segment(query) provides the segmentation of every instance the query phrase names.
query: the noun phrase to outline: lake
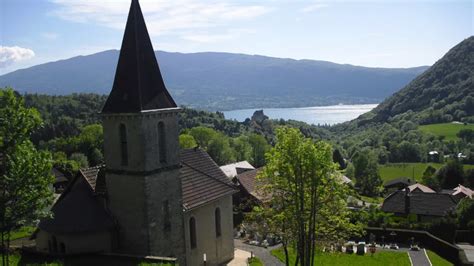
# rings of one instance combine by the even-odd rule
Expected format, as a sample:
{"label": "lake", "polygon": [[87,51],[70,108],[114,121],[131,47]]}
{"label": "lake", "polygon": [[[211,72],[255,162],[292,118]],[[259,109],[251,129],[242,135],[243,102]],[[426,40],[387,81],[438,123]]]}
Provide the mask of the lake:
{"label": "lake", "polygon": [[[358,117],[358,116],[371,110],[377,106],[377,104],[361,104],[357,105],[343,105],[323,106],[296,108],[263,108],[264,114],[273,119],[283,119],[287,120],[291,119],[305,122],[309,124],[329,124],[331,125],[351,120]],[[224,114],[227,119],[233,119],[241,122],[253,115],[254,111],[262,109],[240,109],[242,110],[223,111]]]}

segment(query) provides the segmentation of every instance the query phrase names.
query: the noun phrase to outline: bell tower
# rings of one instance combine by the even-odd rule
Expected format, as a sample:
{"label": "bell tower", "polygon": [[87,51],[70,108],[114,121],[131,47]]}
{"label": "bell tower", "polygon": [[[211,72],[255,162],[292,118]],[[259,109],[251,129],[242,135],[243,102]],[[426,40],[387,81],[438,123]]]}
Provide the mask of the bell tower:
{"label": "bell tower", "polygon": [[117,251],[130,254],[178,257],[180,264],[185,265],[185,250],[180,171],[178,114],[180,110],[165,87],[140,7],[138,0],[132,0],[124,35],[112,90],[102,110],[101,114],[104,131],[104,152],[106,167],[106,182],[109,208],[118,225]]}

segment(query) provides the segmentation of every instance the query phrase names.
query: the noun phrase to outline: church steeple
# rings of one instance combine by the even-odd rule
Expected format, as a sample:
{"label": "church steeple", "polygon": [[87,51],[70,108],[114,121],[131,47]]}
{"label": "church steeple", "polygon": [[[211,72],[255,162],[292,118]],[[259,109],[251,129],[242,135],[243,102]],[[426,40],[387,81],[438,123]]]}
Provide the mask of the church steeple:
{"label": "church steeple", "polygon": [[132,0],[121,48],[113,86],[112,90],[103,108],[102,113],[135,113],[147,110],[173,108],[178,107],[165,87],[146,26],[138,0]]}

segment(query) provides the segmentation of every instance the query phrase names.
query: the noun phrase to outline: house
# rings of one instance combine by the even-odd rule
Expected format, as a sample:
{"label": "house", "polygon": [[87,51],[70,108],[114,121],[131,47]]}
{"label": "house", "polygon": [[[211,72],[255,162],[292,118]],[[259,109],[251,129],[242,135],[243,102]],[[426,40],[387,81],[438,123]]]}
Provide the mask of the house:
{"label": "house", "polygon": [[405,191],[407,188],[409,191],[410,192],[415,192],[432,193],[437,193],[434,190],[426,186],[419,183],[415,183],[402,190]]}
{"label": "house", "polygon": [[389,195],[384,201],[382,205],[382,211],[396,214],[394,215],[401,216],[416,215],[417,221],[422,222],[430,221],[434,219],[441,218],[445,216],[455,209],[457,202],[451,195],[442,193],[430,192],[424,192],[417,188],[412,190],[399,190]]}
{"label": "house", "polygon": [[241,161],[239,162],[233,163],[221,166],[220,167],[220,168],[226,175],[231,180],[239,174],[244,172],[246,171],[253,170],[256,168],[247,161]]}
{"label": "house", "polygon": [[234,257],[232,210],[232,195],[237,192],[233,184],[206,152],[200,149],[180,150],[178,139],[178,115],[181,110],[167,91],[159,69],[138,0],[132,0],[121,49],[112,90],[101,112],[104,135],[104,153],[105,165],[84,169],[73,179],[52,208],[53,217],[40,220],[36,234],[37,251],[52,254],[76,254],[100,252],[149,256],[175,257],[180,265],[202,265],[205,256],[207,265],[222,265]]}
{"label": "house", "polygon": [[407,187],[408,186],[415,184],[410,178],[406,177],[401,177],[389,181],[384,184],[384,188],[387,194],[390,194],[396,191],[401,190]]}
{"label": "house", "polygon": [[450,194],[456,199],[459,201],[460,200],[463,198],[467,197],[472,199],[474,196],[474,191],[467,187],[465,187],[459,184],[456,188],[454,188]]}

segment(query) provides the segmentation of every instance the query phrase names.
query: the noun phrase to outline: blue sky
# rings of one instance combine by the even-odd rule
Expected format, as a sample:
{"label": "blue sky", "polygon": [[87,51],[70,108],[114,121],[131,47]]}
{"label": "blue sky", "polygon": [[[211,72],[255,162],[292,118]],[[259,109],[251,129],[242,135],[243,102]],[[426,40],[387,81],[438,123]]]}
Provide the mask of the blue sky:
{"label": "blue sky", "polygon": [[[253,54],[300,59],[313,59],[376,67],[409,67],[432,64],[441,57],[452,47],[474,33],[474,1],[366,1],[230,0],[213,1],[199,0],[140,0],[155,50],[162,50],[174,52],[191,52],[214,51]],[[0,74],[41,63],[112,49],[119,49],[127,16],[130,0],[0,0]]]}

